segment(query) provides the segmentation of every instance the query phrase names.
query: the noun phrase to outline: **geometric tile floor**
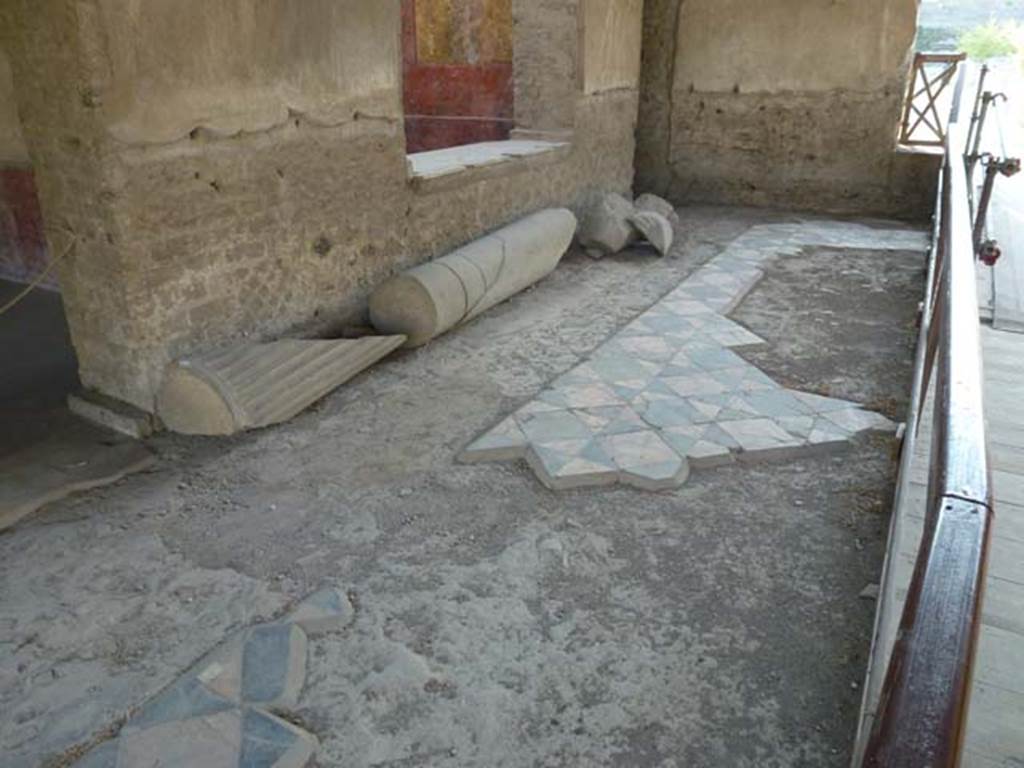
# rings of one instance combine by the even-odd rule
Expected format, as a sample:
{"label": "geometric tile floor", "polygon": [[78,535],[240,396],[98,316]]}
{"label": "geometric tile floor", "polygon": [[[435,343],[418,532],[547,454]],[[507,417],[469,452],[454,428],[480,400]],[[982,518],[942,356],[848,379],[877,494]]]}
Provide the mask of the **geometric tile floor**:
{"label": "geometric tile floor", "polygon": [[460,458],[469,462],[525,459],[544,485],[554,489],[622,483],[652,490],[678,487],[686,481],[690,467],[714,466],[738,458],[752,460],[792,455],[843,443],[860,431],[894,429],[892,422],[853,403],[784,388],[732,350],[766,342],[726,316],[764,275],[760,267],[809,245],[882,250],[928,250],[928,235],[915,230],[879,229],[844,222],[818,221],[753,227],[595,351],[589,359],[556,380],[531,401],[469,445]]}
{"label": "geometric tile floor", "polygon": [[239,634],[145,704],[122,727],[117,737],[94,748],[74,765],[80,768],[301,768],[311,760],[319,744],[314,736],[270,712],[295,708],[305,680],[307,636],[342,628],[353,615],[347,596],[334,589],[324,589],[309,597],[282,621],[258,625]]}

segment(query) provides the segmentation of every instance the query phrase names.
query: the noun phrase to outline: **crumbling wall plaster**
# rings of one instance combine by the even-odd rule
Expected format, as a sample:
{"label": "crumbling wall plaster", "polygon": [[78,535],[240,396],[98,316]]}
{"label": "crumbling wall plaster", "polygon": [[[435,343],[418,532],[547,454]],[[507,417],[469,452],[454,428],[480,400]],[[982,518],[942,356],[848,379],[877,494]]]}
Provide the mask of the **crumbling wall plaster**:
{"label": "crumbling wall plaster", "polygon": [[644,78],[638,161],[638,187],[667,194],[677,202],[737,203],[846,212],[917,216],[926,214],[932,202],[934,159],[896,152],[896,132],[916,29],[917,0],[776,0],[754,4],[740,0],[651,0],[646,8]]}
{"label": "crumbling wall plaster", "polygon": [[393,118],[401,115],[398,0],[302,0],[265,0],[256,4],[248,0],[98,0],[96,40],[104,40],[102,63],[96,68],[94,86],[113,135],[126,143],[157,143],[178,140],[197,127],[225,135],[263,130],[283,124],[295,112],[314,122],[331,125],[353,120],[359,114]]}
{"label": "crumbling wall plaster", "polygon": [[753,4],[747,0],[686,0],[682,5],[677,29],[676,89],[680,91],[728,92],[738,87],[742,93],[819,92],[839,89],[874,93],[887,87],[900,87],[904,79],[904,67],[916,33],[917,0],[773,0]]}
{"label": "crumbling wall plaster", "polygon": [[643,0],[583,0],[583,25],[585,30],[589,30],[585,37],[583,48],[583,93],[594,93],[607,90],[636,87],[640,76],[640,68],[642,37]]}
{"label": "crumbling wall plaster", "polygon": [[518,127],[544,131],[571,130],[575,121],[575,96],[578,92],[581,29],[579,13],[579,0],[567,2],[545,2],[541,0],[513,0],[513,17],[515,24],[515,42],[513,48],[513,80],[516,123]]}
{"label": "crumbling wall plaster", "polygon": [[0,48],[0,163],[4,164],[21,163],[29,163],[27,150],[21,130],[20,121],[15,100],[13,78],[8,57]]}
{"label": "crumbling wall plaster", "polygon": [[682,5],[680,0],[645,0],[643,9],[641,70],[635,166],[638,188],[666,196],[672,177],[672,170],[669,161],[673,104],[672,93],[676,56],[678,20]]}
{"label": "crumbling wall plaster", "polygon": [[[41,192],[52,248],[61,249],[73,231],[78,246],[60,267],[71,330],[84,384],[149,410],[168,363],[179,356],[201,352],[236,338],[262,339],[299,332],[320,332],[365,319],[365,300],[371,289],[392,273],[442,253],[535,210],[556,205],[579,209],[595,190],[630,191],[637,87],[584,95],[575,76],[579,22],[575,0],[554,6],[544,0],[514,0],[517,26],[532,30],[522,52],[517,46],[517,88],[530,95],[541,125],[546,104],[557,115],[555,123],[573,130],[571,151],[517,161],[467,177],[465,184],[420,187],[409,180],[401,115],[363,113],[337,123],[298,112],[261,130],[213,131],[211,121],[196,121],[197,109],[174,130],[193,125],[184,135],[155,144],[150,132],[129,143],[123,121],[110,122],[110,105],[142,86],[105,88],[101,63],[109,34],[125,35],[124,27],[99,24],[106,1],[70,3],[65,0],[12,0],[0,10],[0,24],[16,30],[12,60],[19,80],[30,86],[18,90],[29,143],[41,163]],[[394,13],[393,26],[361,26],[362,34],[398,51],[398,2],[382,0]],[[568,88],[550,73],[520,60],[530,50],[574,69]],[[195,108],[193,84],[203,84],[203,72],[189,70],[182,104]],[[60,99],[30,84],[54,80]],[[324,22],[336,22],[330,3],[318,1]],[[401,83],[380,102],[400,104]],[[569,52],[565,48],[567,28],[573,29]],[[333,103],[351,103],[344,92]]]}

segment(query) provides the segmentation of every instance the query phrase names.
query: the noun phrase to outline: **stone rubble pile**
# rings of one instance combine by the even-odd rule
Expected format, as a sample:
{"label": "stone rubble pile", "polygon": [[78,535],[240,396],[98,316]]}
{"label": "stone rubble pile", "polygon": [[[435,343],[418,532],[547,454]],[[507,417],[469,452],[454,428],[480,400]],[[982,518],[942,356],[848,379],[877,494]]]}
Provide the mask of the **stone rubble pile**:
{"label": "stone rubble pile", "polygon": [[667,255],[673,243],[675,227],[679,226],[679,218],[671,203],[653,194],[645,193],[632,202],[617,193],[608,193],[601,196],[586,212],[580,225],[577,237],[580,244],[593,259],[618,253],[637,240],[647,241],[662,255]]}

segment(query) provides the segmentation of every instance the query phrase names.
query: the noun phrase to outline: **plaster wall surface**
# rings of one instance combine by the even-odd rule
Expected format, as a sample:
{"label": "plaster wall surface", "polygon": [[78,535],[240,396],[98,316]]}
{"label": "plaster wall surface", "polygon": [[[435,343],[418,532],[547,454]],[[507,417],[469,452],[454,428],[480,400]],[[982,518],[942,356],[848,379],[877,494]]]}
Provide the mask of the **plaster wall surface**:
{"label": "plaster wall surface", "polygon": [[[69,322],[84,384],[149,410],[166,366],[173,359],[239,338],[267,338],[295,332],[329,331],[364,318],[365,298],[373,287],[396,271],[436,256],[535,210],[552,206],[580,207],[598,189],[625,192],[631,188],[637,87],[585,96],[575,75],[580,18],[577,4],[514,0],[513,11],[524,45],[514,51],[516,88],[529,108],[523,127],[566,127],[573,131],[570,149],[467,173],[448,182],[422,184],[409,177],[401,115],[400,10],[398,0],[303,3],[297,18],[285,18],[283,3],[261,4],[262,11],[195,2],[195,15],[183,12],[178,3],[149,3],[144,15],[132,3],[13,0],[0,9],[0,29],[6,29],[26,136],[38,163],[42,201],[53,251],[75,237],[75,250],[60,265]],[[176,105],[164,120],[151,119],[150,100]],[[217,83],[226,76],[236,90],[222,101]],[[338,29],[338,40],[326,40],[322,28]],[[538,65],[538,60],[558,63],[555,72]]]}
{"label": "plaster wall surface", "polygon": [[916,30],[917,0],[774,0],[755,4],[745,0],[693,0],[683,3],[676,32],[678,36],[676,88],[728,93],[738,86],[742,93],[765,92],[850,90],[873,92],[890,85],[898,89],[903,81],[903,70]]}
{"label": "plaster wall surface", "polygon": [[[567,130],[573,128],[576,121],[575,104],[579,89],[580,31],[579,0],[567,3],[544,2],[540,0],[513,0],[513,16],[515,24],[515,43],[513,51],[513,84],[516,122],[518,126],[538,130]],[[592,29],[588,34],[597,33]]]}
{"label": "plaster wall surface", "polygon": [[181,139],[197,126],[221,134],[263,130],[284,124],[292,111],[302,113],[308,120],[329,126],[351,120],[357,114],[394,117],[400,114],[399,17],[395,0],[309,0],[299,3],[281,0],[253,3],[248,0],[224,0],[214,3],[203,0],[100,0],[83,20],[99,61],[94,62],[95,87],[112,136],[127,143],[159,143]]}
{"label": "plaster wall surface", "polygon": [[909,216],[926,215],[932,202],[937,162],[931,157],[896,152],[896,134],[916,28],[917,0],[775,0],[757,5],[734,0],[652,0],[645,9],[645,66],[638,155],[638,186],[669,195],[678,202],[690,200]]}
{"label": "plaster wall surface", "polygon": [[584,28],[595,31],[585,36],[583,48],[583,89],[585,93],[593,93],[620,88],[633,88],[639,80],[642,42],[642,32],[643,0],[583,0]]}

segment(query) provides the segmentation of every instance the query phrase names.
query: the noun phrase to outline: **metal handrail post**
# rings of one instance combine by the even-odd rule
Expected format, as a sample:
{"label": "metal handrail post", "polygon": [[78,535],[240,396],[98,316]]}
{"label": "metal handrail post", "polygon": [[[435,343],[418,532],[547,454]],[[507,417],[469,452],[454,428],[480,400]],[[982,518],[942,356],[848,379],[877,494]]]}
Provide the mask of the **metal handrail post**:
{"label": "metal handrail post", "polygon": [[[967,137],[967,146],[974,146],[974,137],[976,132],[980,135],[981,131],[978,128],[979,116],[984,90],[985,81],[989,72],[989,68],[987,64],[983,64],[981,68],[969,127]],[[970,178],[972,168],[968,167],[968,177]]]}

